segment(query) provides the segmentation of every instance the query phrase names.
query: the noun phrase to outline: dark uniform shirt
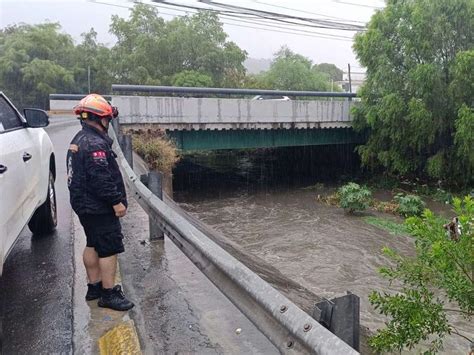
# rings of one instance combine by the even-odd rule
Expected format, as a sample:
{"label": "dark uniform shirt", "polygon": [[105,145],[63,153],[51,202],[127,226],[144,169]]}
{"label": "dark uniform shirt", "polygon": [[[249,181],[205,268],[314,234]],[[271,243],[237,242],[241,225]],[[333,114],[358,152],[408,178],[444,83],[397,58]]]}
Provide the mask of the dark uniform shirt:
{"label": "dark uniform shirt", "polygon": [[125,187],[123,181],[116,159],[116,155],[112,149],[112,144],[113,140],[106,134],[83,122],[82,128],[73,139],[67,154],[68,185],[70,193],[70,201],[73,209],[78,215],[91,214],[114,214],[113,206],[121,202],[127,207]]}

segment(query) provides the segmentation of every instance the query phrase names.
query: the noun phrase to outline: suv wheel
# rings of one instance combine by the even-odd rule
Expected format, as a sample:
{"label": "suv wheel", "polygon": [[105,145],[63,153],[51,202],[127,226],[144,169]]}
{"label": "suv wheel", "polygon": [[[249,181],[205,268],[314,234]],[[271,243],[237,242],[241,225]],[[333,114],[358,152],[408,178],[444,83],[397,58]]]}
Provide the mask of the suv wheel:
{"label": "suv wheel", "polygon": [[50,171],[49,175],[48,194],[46,201],[35,211],[33,216],[28,224],[29,228],[34,235],[41,235],[51,233],[56,228],[57,224],[57,212],[56,197],[53,174]]}

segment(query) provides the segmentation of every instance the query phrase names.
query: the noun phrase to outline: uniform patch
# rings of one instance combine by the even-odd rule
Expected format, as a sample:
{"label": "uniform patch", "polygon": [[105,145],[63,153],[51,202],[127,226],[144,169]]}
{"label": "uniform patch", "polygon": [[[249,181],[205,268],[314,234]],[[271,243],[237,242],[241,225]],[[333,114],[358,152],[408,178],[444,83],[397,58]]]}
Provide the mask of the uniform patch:
{"label": "uniform patch", "polygon": [[79,149],[78,145],[74,144],[71,144],[69,148],[69,149],[72,153],[76,153],[80,150]]}
{"label": "uniform patch", "polygon": [[105,159],[106,157],[106,152],[104,151],[95,151],[90,154],[92,154],[92,158],[95,159]]}

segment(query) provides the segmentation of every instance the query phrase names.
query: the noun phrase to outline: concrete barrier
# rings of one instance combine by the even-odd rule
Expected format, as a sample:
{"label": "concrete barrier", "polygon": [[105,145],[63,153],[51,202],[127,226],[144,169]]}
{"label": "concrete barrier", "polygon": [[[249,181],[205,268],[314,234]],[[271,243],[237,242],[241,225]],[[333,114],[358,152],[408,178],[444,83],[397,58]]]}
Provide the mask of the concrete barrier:
{"label": "concrete barrier", "polygon": [[334,128],[350,126],[350,110],[352,102],[345,100],[299,100],[287,101],[209,98],[160,97],[146,96],[112,96],[112,104],[118,107],[120,114],[120,123],[124,125],[137,124],[157,124],[162,128],[169,130],[237,129],[312,128],[330,127]]}
{"label": "concrete barrier", "polygon": [[50,99],[50,107],[49,114],[52,115],[74,115],[72,108],[79,103],[79,100],[58,100]]}

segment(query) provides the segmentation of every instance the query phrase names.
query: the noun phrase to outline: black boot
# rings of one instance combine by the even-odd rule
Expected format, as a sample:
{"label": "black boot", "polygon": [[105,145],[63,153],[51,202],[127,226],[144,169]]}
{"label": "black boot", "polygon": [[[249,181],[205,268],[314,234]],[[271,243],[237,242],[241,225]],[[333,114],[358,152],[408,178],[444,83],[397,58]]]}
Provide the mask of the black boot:
{"label": "black boot", "polygon": [[102,293],[100,298],[98,302],[98,306],[101,307],[108,308],[119,311],[126,311],[134,307],[134,304],[126,298],[122,290],[120,285],[116,285],[113,289],[102,289]]}
{"label": "black boot", "polygon": [[102,283],[100,280],[99,282],[92,284],[87,284],[88,289],[87,293],[85,297],[86,301],[89,301],[94,300],[100,298],[101,294],[102,287]]}

